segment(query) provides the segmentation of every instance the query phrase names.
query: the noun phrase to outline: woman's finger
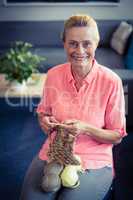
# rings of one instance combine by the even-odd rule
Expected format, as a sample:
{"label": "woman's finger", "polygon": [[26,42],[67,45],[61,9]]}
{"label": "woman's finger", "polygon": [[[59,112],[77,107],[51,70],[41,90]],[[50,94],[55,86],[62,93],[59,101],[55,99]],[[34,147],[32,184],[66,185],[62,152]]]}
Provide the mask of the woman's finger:
{"label": "woman's finger", "polygon": [[77,123],[77,120],[73,119],[69,120],[66,120],[62,123],[65,124],[69,124],[67,125]]}
{"label": "woman's finger", "polygon": [[54,116],[50,116],[52,117],[49,117],[50,122],[57,123],[58,123],[60,122],[56,120]]}

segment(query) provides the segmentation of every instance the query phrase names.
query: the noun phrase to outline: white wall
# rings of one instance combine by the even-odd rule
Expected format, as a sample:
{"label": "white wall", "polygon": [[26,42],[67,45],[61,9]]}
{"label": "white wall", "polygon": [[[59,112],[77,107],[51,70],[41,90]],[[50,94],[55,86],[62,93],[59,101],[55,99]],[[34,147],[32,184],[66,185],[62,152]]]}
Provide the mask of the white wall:
{"label": "white wall", "polygon": [[120,0],[121,2],[119,6],[74,6],[46,6],[21,6],[5,7],[3,4],[3,0],[0,0],[0,21],[13,20],[18,20],[16,21],[23,20],[54,20],[65,19],[71,15],[73,14],[80,13],[84,13],[89,14],[95,18],[96,19],[133,19],[133,0]]}

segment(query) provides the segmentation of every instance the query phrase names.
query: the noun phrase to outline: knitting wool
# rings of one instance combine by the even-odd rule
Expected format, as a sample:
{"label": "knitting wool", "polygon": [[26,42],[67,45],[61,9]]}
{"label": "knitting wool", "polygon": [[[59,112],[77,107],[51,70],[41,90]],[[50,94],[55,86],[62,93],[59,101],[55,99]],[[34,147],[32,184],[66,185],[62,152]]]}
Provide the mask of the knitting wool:
{"label": "knitting wool", "polygon": [[55,161],[60,164],[65,166],[70,165],[80,165],[79,159],[78,161],[73,153],[74,144],[75,138],[68,130],[63,127],[57,126],[56,129],[56,135],[53,141],[51,139],[51,134],[49,133],[48,135],[50,143],[48,152],[47,153],[47,157],[48,155],[49,162]]}

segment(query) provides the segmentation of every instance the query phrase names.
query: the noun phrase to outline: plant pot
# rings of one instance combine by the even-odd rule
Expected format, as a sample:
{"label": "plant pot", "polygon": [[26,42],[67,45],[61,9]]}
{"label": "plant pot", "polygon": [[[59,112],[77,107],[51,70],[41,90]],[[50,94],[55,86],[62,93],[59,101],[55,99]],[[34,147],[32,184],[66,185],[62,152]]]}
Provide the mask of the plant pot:
{"label": "plant pot", "polygon": [[37,83],[40,78],[40,75],[36,73],[34,74],[33,74],[27,79],[26,84],[29,85],[33,85]]}
{"label": "plant pot", "polygon": [[28,89],[27,88],[26,82],[24,79],[22,83],[20,83],[17,81],[12,81],[11,84],[11,89],[14,91],[19,92],[23,92]]}

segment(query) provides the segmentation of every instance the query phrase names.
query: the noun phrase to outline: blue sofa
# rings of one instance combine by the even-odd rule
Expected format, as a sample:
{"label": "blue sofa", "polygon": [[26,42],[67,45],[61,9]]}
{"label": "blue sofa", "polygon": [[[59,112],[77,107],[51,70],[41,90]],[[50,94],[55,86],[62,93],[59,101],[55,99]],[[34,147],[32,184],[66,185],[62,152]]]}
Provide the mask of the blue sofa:
{"label": "blue sofa", "polygon": [[[47,59],[43,64],[42,62],[42,67],[40,69],[41,72],[47,72],[48,69],[58,64],[66,62],[66,58],[65,53],[63,49],[63,45],[61,39],[61,33],[63,30],[64,21],[23,21],[17,22],[13,21],[9,22],[10,21],[3,21],[5,22],[0,22],[0,54],[7,50],[7,49],[10,45],[10,41],[20,40],[24,41],[31,42],[34,46],[32,50],[33,52],[46,57]],[[123,56],[120,55],[110,48],[110,39],[112,34],[118,25],[120,24],[121,20],[97,20],[98,25],[101,39],[100,42],[98,50],[97,48],[96,56],[97,60],[102,64],[106,65],[108,67],[113,69],[115,68],[120,69],[125,68],[123,60]],[[128,22],[133,24],[131,20],[127,20]]]}
{"label": "blue sofa", "polygon": [[[1,108],[0,113],[0,128],[1,132],[0,145],[1,149],[0,156],[0,193],[2,199],[18,200],[22,183],[23,181],[24,175],[33,157],[39,150],[45,138],[37,122],[37,117],[34,112],[30,112],[29,113],[28,107],[18,108],[12,108],[7,105],[4,99],[0,99],[0,104]],[[114,184],[114,193],[117,198],[119,191],[121,198],[117,200],[128,200],[128,195],[131,196],[131,191],[130,189],[133,185],[132,171],[133,167],[132,157],[133,147],[132,115],[133,111],[132,99],[133,89],[133,80],[132,71],[126,70],[123,61],[123,57],[110,48],[109,43],[112,33],[122,20],[97,20],[98,23],[101,39],[99,46],[96,53],[96,57],[99,62],[116,71],[122,78],[125,89],[125,96],[128,95],[128,104],[127,127],[130,134],[124,138],[121,144],[116,146],[113,151],[114,153],[114,159],[116,175],[116,180]],[[47,72],[49,68],[66,61],[66,59],[62,43],[60,39],[60,33],[63,29],[63,21],[33,21],[28,22],[20,21],[21,22],[12,21],[8,22],[6,21],[0,23],[0,55],[8,49],[11,41],[21,40],[29,42],[34,45],[32,51],[37,54],[45,56],[47,60],[43,62],[39,68],[40,72]],[[39,102],[40,98],[35,100]]]}

